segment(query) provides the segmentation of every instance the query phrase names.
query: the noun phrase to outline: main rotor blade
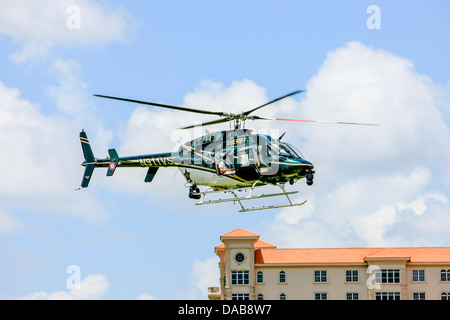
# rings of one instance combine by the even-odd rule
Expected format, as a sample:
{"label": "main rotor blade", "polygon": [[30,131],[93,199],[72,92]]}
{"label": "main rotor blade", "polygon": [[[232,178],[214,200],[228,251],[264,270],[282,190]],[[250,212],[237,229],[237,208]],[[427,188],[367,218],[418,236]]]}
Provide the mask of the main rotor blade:
{"label": "main rotor blade", "polygon": [[290,96],[306,91],[304,90],[297,90],[281,97],[275,99],[264,104],[260,106],[242,113],[242,114],[246,116],[255,111],[261,108],[273,103]]}
{"label": "main rotor blade", "polygon": [[296,119],[273,118],[272,118],[271,118],[255,116],[248,119],[255,120],[268,120],[287,121],[305,122],[314,123],[321,123],[336,124],[355,125],[374,126],[378,126],[378,124],[362,123],[351,122],[331,121],[310,120]]}
{"label": "main rotor blade", "polygon": [[136,103],[149,105],[166,108],[171,109],[184,111],[203,114],[214,115],[222,116],[227,115],[223,112],[217,112],[209,111],[205,110],[195,109],[184,107],[168,105],[163,104],[144,101],[130,99],[115,97],[102,95],[94,94],[93,96],[124,101]]}
{"label": "main rotor blade", "polygon": [[205,126],[215,124],[222,123],[230,121],[230,120],[226,118],[222,118],[222,119],[215,120],[207,122],[202,123],[200,124],[196,124],[189,126],[181,128],[179,129],[190,129],[199,126]]}

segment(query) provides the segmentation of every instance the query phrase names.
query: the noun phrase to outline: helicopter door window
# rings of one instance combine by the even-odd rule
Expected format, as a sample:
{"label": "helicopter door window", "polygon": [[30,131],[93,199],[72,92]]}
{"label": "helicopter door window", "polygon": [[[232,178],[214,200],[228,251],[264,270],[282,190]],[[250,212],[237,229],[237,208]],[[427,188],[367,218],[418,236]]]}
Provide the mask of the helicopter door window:
{"label": "helicopter door window", "polygon": [[229,160],[229,159],[225,153],[216,153],[216,166],[217,174],[222,175],[228,175],[235,174],[235,170],[233,165]]}
{"label": "helicopter door window", "polygon": [[273,160],[278,160],[280,154],[280,150],[277,144],[271,143],[269,144],[268,145],[268,154],[270,159]]}
{"label": "helicopter door window", "polygon": [[250,164],[249,158],[248,154],[245,154],[244,152],[244,154],[240,154],[239,157],[239,162],[243,168],[244,167],[251,165]]}
{"label": "helicopter door window", "polygon": [[258,156],[261,167],[267,167],[269,166],[268,155],[268,150],[267,146],[263,146],[261,144],[258,148],[257,156]]}
{"label": "helicopter door window", "polygon": [[238,153],[238,163],[243,167],[249,166],[250,164],[249,153],[249,149],[247,148],[241,148]]}
{"label": "helicopter door window", "polygon": [[212,165],[215,161],[215,152],[216,144],[210,143],[205,148],[203,152],[204,156],[210,159]]}

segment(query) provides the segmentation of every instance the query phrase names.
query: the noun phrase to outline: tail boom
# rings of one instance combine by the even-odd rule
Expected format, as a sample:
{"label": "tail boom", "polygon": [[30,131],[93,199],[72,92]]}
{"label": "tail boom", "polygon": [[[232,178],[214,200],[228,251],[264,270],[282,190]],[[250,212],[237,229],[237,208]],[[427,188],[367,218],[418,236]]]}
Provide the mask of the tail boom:
{"label": "tail boom", "polygon": [[161,153],[124,157],[120,157],[115,149],[108,149],[109,158],[99,159],[95,158],[87,136],[83,129],[80,133],[80,140],[85,160],[82,164],[85,168],[85,169],[81,185],[82,189],[88,187],[92,175],[95,168],[107,168],[106,176],[112,176],[118,167],[133,167],[148,168],[144,181],[148,183],[152,181],[159,167],[174,167],[179,165],[172,158],[172,153]]}

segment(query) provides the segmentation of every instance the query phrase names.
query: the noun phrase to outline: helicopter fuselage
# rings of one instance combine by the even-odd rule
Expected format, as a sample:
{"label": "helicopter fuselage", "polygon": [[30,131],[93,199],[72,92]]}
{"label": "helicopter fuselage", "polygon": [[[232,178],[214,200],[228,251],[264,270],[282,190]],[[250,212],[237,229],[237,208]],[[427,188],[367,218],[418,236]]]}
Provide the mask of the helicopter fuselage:
{"label": "helicopter fuselage", "polygon": [[[112,175],[117,167],[144,167],[149,168],[144,182],[151,182],[159,167],[177,167],[189,184],[208,186],[218,190],[232,188],[251,186],[257,182],[261,184],[293,183],[305,177],[309,186],[313,182],[314,166],[309,161],[305,160],[299,151],[290,144],[276,140],[266,134],[254,134],[250,129],[236,129],[213,132],[185,143],[180,143],[179,149],[175,152],[171,152],[123,157],[119,157],[113,148],[109,150],[110,157],[105,159],[97,159],[83,162],[83,166],[94,163],[96,167],[108,167],[108,175]],[[80,133],[80,137],[83,146],[83,138]],[[84,144],[88,143],[86,138]]]}

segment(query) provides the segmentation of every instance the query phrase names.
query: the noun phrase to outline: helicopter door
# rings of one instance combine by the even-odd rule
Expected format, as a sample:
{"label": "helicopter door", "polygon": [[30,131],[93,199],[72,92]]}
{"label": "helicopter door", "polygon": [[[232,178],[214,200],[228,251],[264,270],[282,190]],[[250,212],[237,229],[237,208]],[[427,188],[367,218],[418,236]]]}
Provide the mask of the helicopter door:
{"label": "helicopter door", "polygon": [[258,155],[254,146],[245,146],[237,150],[237,159],[235,167],[236,175],[243,179],[248,180],[255,180],[259,179],[260,173],[259,171],[260,163]]}

